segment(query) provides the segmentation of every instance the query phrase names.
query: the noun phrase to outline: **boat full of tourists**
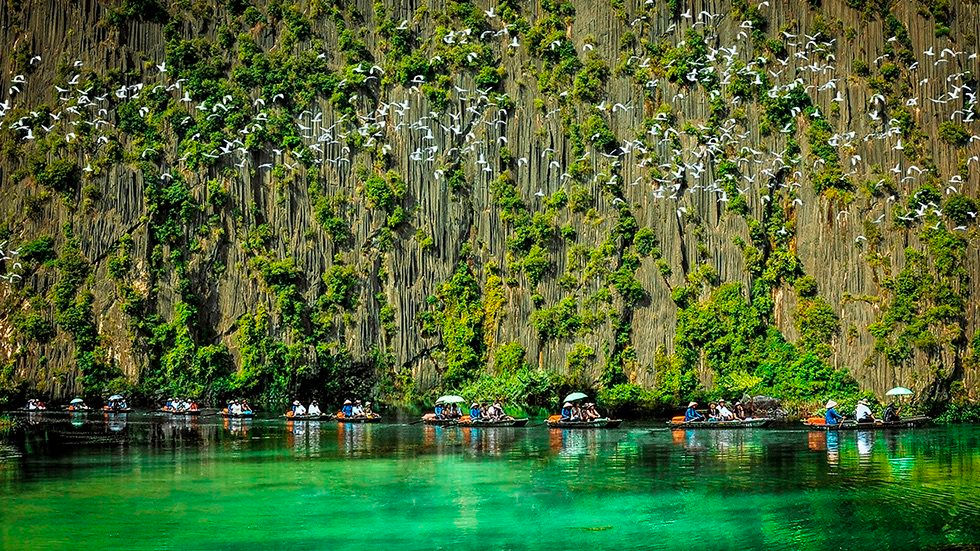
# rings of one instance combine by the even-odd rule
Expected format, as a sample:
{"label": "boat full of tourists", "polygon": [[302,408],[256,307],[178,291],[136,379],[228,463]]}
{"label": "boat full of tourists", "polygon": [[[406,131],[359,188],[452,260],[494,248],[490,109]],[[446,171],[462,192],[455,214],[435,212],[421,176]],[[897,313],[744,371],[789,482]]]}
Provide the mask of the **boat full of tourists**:
{"label": "boat full of tourists", "polygon": [[470,405],[468,414],[464,414],[461,410],[459,404],[465,402],[464,398],[454,395],[445,395],[436,400],[434,411],[423,415],[422,422],[427,425],[438,426],[455,426],[475,428],[510,427],[524,427],[529,422],[529,418],[516,418],[505,413],[500,399],[491,403],[474,402]]}
{"label": "boat full of tourists", "polygon": [[165,414],[173,416],[199,416],[201,411],[196,402],[192,400],[181,399],[177,398],[169,398],[161,408],[160,411]]}
{"label": "boat full of tourists", "polygon": [[254,412],[253,410],[246,400],[233,400],[228,402],[226,407],[219,412],[221,416],[229,418],[250,418],[254,417]]}
{"label": "boat full of tourists", "polygon": [[371,401],[366,401],[362,404],[362,400],[356,400],[352,401],[348,399],[344,401],[341,410],[335,414],[335,418],[338,423],[380,423],[382,417],[373,411]]}
{"label": "boat full of tourists", "polygon": [[619,427],[622,423],[623,419],[615,419],[603,416],[598,411],[594,403],[583,401],[589,396],[580,392],[574,392],[565,397],[560,414],[550,416],[546,422],[549,428],[562,429],[602,429]]}
{"label": "boat full of tourists", "polygon": [[698,403],[693,401],[689,403],[685,415],[675,416],[666,423],[671,429],[727,429],[760,428],[769,424],[773,419],[766,417],[753,417],[748,415],[740,402],[736,402],[730,410],[724,399],[710,403],[708,410],[703,413],[697,410]]}
{"label": "boat full of tourists", "polygon": [[116,394],[109,397],[105,406],[102,408],[104,412],[111,413],[127,413],[132,411],[128,405],[124,397],[121,395]]}
{"label": "boat full of tourists", "polygon": [[327,413],[323,413],[320,408],[317,400],[312,400],[307,408],[298,400],[293,400],[290,410],[286,411],[283,417],[288,420],[297,421],[328,421],[334,419],[334,415]]}
{"label": "boat full of tourists", "polygon": [[[849,419],[837,411],[838,402],[829,399],[824,407],[825,412],[823,416],[812,416],[803,420],[803,425],[811,429],[824,430],[867,430],[913,428],[928,425],[933,420],[926,416],[918,416],[904,417],[899,414],[901,407],[894,401],[884,408],[879,418],[872,413],[868,399],[860,399],[856,405],[853,418]],[[886,396],[894,397],[899,396],[912,396],[912,391],[904,387],[895,387],[887,392]]]}

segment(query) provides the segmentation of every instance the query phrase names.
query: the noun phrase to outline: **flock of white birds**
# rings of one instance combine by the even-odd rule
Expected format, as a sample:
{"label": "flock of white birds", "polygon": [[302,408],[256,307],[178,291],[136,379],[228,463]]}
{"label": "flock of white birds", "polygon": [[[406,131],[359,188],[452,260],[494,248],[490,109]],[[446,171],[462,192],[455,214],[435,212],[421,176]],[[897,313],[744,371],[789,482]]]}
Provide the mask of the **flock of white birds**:
{"label": "flock of white birds", "polygon": [[[784,56],[762,55],[752,45],[750,21],[730,26],[738,30],[726,43],[718,33],[727,15],[702,12],[696,16],[689,11],[656,35],[682,38],[687,27],[697,27],[707,34],[707,62],[685,75],[691,86],[681,86],[661,77],[634,83],[628,97],[605,100],[595,106],[617,134],[618,147],[609,153],[588,147],[584,157],[594,168],[592,180],[623,177],[629,200],[670,203],[680,219],[692,210],[710,207],[712,200],[720,206],[731,199],[714,176],[719,161],[734,158],[742,175],[737,189],[752,209],[773,198],[774,190],[788,189],[793,206],[803,205],[804,198],[797,191],[823,160],[788,155],[781,134],[794,134],[805,117],[823,117],[834,102],[865,118],[850,130],[835,115],[827,119],[836,132],[827,140],[840,154],[843,174],[856,183],[869,177],[870,152],[886,152],[888,176],[904,190],[914,189],[928,172],[905,156],[898,121],[887,116],[886,98],[857,86],[839,66],[839,39],[778,32],[787,49]],[[485,185],[504,168],[498,161],[502,145],[514,151],[518,186],[541,198],[570,182],[571,156],[558,102],[537,111],[520,98],[511,111],[496,104],[490,91],[477,89],[466,75],[457,76],[448,109],[432,110],[421,89],[425,79],[417,75],[410,86],[383,87],[376,102],[357,90],[379,85],[385,69],[365,63],[357,67],[361,82],[339,84],[355,96],[356,116],[342,116],[324,101],[293,119],[304,145],[287,151],[271,145],[258,155],[245,149],[245,138],[263,127],[285,98],[253,96],[250,121],[227,135],[223,145],[202,153],[210,162],[235,165],[246,178],[281,165],[289,170],[301,170],[300,158],[310,159],[341,183],[349,179],[354,160],[347,140],[357,133],[368,147],[381,144],[381,153],[393,153],[407,180],[422,193],[445,193],[446,168],[459,163]],[[67,143],[78,139],[75,126],[90,124],[99,145],[119,133],[114,105],[121,100],[138,100],[149,91],[165,92],[187,109],[187,117],[221,118],[232,108],[230,96],[212,104],[193,101],[182,79],[172,79],[165,61],[149,69],[143,82],[122,86],[112,92],[96,94],[82,78],[83,61],[76,60],[68,77],[46,94],[29,88],[31,79],[23,74],[7,75],[6,96],[0,104],[0,121],[24,144],[53,132]],[[968,151],[976,151],[977,91],[967,84],[977,70],[977,53],[928,46],[915,63],[903,68],[903,77],[913,83],[914,94],[904,101],[926,121],[955,121],[970,130]],[[704,93],[697,83],[710,76],[717,79],[723,92],[734,79],[747,77],[758,86],[765,75],[773,85],[766,93],[775,99],[802,88],[818,108],[812,115],[794,108],[793,121],[764,138],[751,115],[747,124],[730,117],[714,129],[687,115],[722,92]],[[186,167],[189,153],[179,154],[177,143],[169,143],[164,151],[143,150],[139,156],[157,161],[164,179],[176,169],[191,177]],[[520,55],[518,37],[490,10],[488,14],[502,55]],[[970,228],[945,218],[939,204],[930,203],[901,216],[910,223],[931,215],[959,232]],[[643,131],[645,94],[670,104],[679,121],[660,111]],[[884,224],[889,206],[901,199],[888,193],[865,214],[871,223]],[[960,174],[942,175],[944,194],[964,191],[965,181]],[[57,106],[45,122],[37,123],[36,105],[45,103],[53,91]],[[475,40],[470,29],[460,28],[447,33],[454,44]],[[691,123],[706,135],[699,141],[683,135],[680,122]],[[643,70],[654,63],[649,57],[632,56],[627,64]],[[654,32],[645,15],[632,22],[639,32]],[[596,55],[593,43],[577,45],[579,56]],[[531,118],[548,132],[535,134],[525,128]],[[7,281],[20,277],[18,264],[8,265]],[[93,173],[92,158],[79,159],[85,173]],[[965,161],[971,171],[980,159],[975,153]],[[838,222],[856,214],[846,209],[836,215]],[[890,59],[883,55],[869,63],[874,68]],[[46,62],[39,54],[30,59],[31,67]],[[932,77],[916,76],[928,65]],[[150,107],[141,108],[138,115],[147,117]],[[12,111],[31,113],[12,119]],[[16,258],[16,249],[3,255]],[[940,79],[933,75],[948,68]]]}

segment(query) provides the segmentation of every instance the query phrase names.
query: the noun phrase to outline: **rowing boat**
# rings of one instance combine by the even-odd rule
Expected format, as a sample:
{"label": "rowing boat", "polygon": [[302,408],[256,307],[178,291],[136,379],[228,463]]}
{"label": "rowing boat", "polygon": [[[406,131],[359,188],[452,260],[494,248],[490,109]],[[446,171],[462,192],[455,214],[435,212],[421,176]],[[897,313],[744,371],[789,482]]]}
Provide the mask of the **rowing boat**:
{"label": "rowing boat", "polygon": [[196,410],[182,410],[178,411],[170,410],[165,410],[165,409],[161,412],[175,416],[198,416],[202,413],[200,409]]}
{"label": "rowing boat", "polygon": [[526,426],[529,420],[528,418],[516,419],[482,420],[470,420],[467,416],[458,421],[458,426],[462,427],[477,428],[508,427],[522,427]]}
{"label": "rowing boat", "polygon": [[588,421],[562,421],[559,416],[552,416],[547,421],[548,427],[559,429],[582,429],[605,428],[615,428],[620,426],[624,422],[620,419],[601,418]]}
{"label": "rowing boat", "polygon": [[254,412],[249,411],[249,412],[238,413],[236,414],[230,413],[225,409],[220,412],[220,416],[228,418],[250,418],[254,417]]}
{"label": "rowing boat", "polygon": [[333,415],[325,414],[319,415],[292,415],[294,416],[286,415],[283,416],[288,420],[297,421],[329,421],[334,419]]}
{"label": "rowing boat", "polygon": [[925,416],[919,416],[905,418],[895,421],[886,422],[882,421],[866,422],[857,422],[854,420],[845,420],[839,424],[826,424],[824,418],[814,417],[803,420],[803,424],[809,428],[820,430],[872,430],[893,429],[921,427],[930,423],[932,419]]}
{"label": "rowing boat", "polygon": [[757,428],[764,427],[772,420],[768,418],[749,418],[742,420],[720,421],[696,421],[686,422],[674,420],[668,421],[667,425],[673,429],[728,429]]}

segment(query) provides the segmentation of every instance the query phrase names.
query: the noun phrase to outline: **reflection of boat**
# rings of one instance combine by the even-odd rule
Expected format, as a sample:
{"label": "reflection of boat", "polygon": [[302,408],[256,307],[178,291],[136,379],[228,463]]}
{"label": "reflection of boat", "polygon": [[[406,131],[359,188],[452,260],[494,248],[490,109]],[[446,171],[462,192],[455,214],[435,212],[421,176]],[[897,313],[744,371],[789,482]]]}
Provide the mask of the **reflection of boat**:
{"label": "reflection of boat", "polygon": [[482,419],[472,420],[467,415],[458,420],[458,426],[465,427],[481,428],[504,427],[525,427],[529,421],[529,418],[515,419],[483,420]]}
{"label": "reflection of boat", "polygon": [[121,431],[126,427],[127,421],[127,415],[123,413],[107,412],[104,417],[110,431],[117,432]]}
{"label": "reflection of boat", "polygon": [[683,422],[683,417],[676,417],[666,424],[674,429],[726,429],[757,428],[762,427],[768,424],[772,420],[767,418],[751,418],[742,420],[722,421],[703,421]]}
{"label": "reflection of boat", "polygon": [[132,409],[128,407],[121,408],[117,407],[103,406],[102,410],[107,413],[128,413],[132,411]]}
{"label": "reflection of boat", "polygon": [[329,421],[334,418],[331,414],[313,415],[287,415],[289,414],[283,416],[288,420],[297,421]]}
{"label": "reflection of boat", "polygon": [[378,423],[382,420],[379,414],[373,414],[369,416],[357,416],[348,418],[342,413],[337,413],[336,418],[337,422],[342,423]]}
{"label": "reflection of boat", "polygon": [[600,418],[589,421],[562,421],[560,416],[551,416],[546,422],[550,428],[569,429],[574,429],[581,428],[585,429],[596,428],[615,428],[621,425],[623,421],[619,419]]}
{"label": "reflection of boat", "polygon": [[898,421],[884,422],[885,421],[863,422],[857,422],[853,420],[845,420],[839,424],[835,424],[827,425],[823,417],[812,417],[804,420],[803,424],[809,428],[821,430],[869,430],[911,428],[918,427],[929,424],[932,420],[931,418],[924,416],[902,418]]}

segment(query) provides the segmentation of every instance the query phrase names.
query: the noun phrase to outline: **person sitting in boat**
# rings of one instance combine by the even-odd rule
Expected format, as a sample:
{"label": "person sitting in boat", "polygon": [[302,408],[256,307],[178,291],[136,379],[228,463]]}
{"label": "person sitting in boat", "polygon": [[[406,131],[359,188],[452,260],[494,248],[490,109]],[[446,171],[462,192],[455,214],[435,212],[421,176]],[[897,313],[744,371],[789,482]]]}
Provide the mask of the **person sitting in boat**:
{"label": "person sitting in boat", "polygon": [[241,400],[241,402],[240,409],[242,414],[246,414],[249,415],[253,413],[252,407],[248,404],[247,400]]}
{"label": "person sitting in boat", "polygon": [[843,422],[844,417],[836,411],[837,402],[833,400],[829,400],[826,404],[825,424],[830,425],[837,425]]}
{"label": "person sitting in boat", "polygon": [[310,416],[320,416],[322,413],[316,400],[313,400],[307,410],[307,414]]}
{"label": "person sitting in boat", "polygon": [[170,412],[174,411],[173,403],[173,399],[172,398],[168,398],[165,403],[164,407],[163,408],[164,411]]}
{"label": "person sitting in boat", "polygon": [[480,420],[481,414],[479,404],[474,402],[470,407],[469,412],[470,417],[471,421],[476,421]]}
{"label": "person sitting in boat", "polygon": [[293,410],[294,412],[294,416],[306,416],[307,412],[306,408],[298,401],[294,401],[294,406]]}
{"label": "person sitting in boat", "polygon": [[572,420],[573,411],[571,402],[565,402],[562,407],[561,412],[561,421],[568,421]]}
{"label": "person sitting in boat", "polygon": [[583,419],[590,421],[601,418],[601,416],[598,412],[594,403],[586,403],[583,408]]}
{"label": "person sitting in boat", "polygon": [[363,415],[366,417],[374,417],[375,415],[373,411],[372,404],[372,402],[368,401],[364,403],[363,411]]}
{"label": "person sitting in boat", "polygon": [[745,410],[741,402],[736,402],[734,406],[734,414],[737,419],[742,420],[746,419],[747,417]]}
{"label": "person sitting in boat", "polygon": [[705,417],[696,410],[697,402],[692,401],[689,404],[687,409],[685,413],[684,422],[689,422],[704,421]]}
{"label": "person sitting in boat", "polygon": [[363,417],[364,414],[361,400],[355,400],[352,410],[353,417]]}
{"label": "person sitting in boat", "polygon": [[192,400],[189,404],[189,410],[192,411],[197,411],[199,410],[199,406],[198,406],[197,402]]}
{"label": "person sitting in boat", "polygon": [[719,418],[717,404],[711,401],[709,404],[708,416],[708,420],[713,421],[717,421]]}
{"label": "person sitting in boat", "polygon": [[236,400],[231,402],[229,409],[229,413],[233,415],[241,415],[242,411],[242,407],[240,403]]}
{"label": "person sitting in boat", "polygon": [[860,399],[856,405],[855,414],[855,419],[860,423],[872,423],[876,420],[873,415],[866,399]]}
{"label": "person sitting in boat", "polygon": [[80,399],[75,399],[79,401],[72,400],[74,401],[66,409],[71,412],[76,411],[88,410],[90,408]]}
{"label": "person sitting in boat", "polygon": [[502,406],[502,402],[498,398],[494,403],[492,407],[493,411],[493,416],[495,420],[499,420],[507,418],[507,416]]}
{"label": "person sitting in boat", "polygon": [[444,405],[440,403],[436,403],[434,409],[434,413],[437,419],[443,419],[445,410]]}
{"label": "person sitting in boat", "polygon": [[345,418],[351,417],[353,414],[353,403],[349,400],[344,400],[341,411]]}
{"label": "person sitting in boat", "polygon": [[730,421],[734,419],[734,414],[728,409],[726,404],[724,400],[720,400],[717,409],[717,416],[719,420],[724,421]]}
{"label": "person sitting in boat", "polygon": [[887,423],[900,421],[900,417],[898,412],[900,408],[892,401],[885,409],[883,413],[883,420]]}

